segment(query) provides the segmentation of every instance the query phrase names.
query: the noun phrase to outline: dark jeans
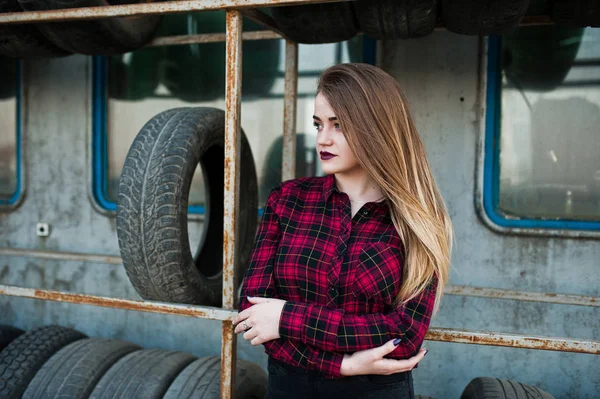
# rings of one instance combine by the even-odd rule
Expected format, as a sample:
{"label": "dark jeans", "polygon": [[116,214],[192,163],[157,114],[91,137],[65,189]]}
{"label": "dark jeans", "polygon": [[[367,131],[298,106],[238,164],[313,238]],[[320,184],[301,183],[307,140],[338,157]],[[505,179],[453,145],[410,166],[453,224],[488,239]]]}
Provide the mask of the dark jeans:
{"label": "dark jeans", "polygon": [[269,357],[268,366],[268,389],[265,399],[334,399],[338,398],[347,399],[353,398],[368,399],[414,399],[413,385],[411,371],[387,376],[379,375],[367,375],[346,377],[339,379],[327,379],[318,372],[295,367]]}

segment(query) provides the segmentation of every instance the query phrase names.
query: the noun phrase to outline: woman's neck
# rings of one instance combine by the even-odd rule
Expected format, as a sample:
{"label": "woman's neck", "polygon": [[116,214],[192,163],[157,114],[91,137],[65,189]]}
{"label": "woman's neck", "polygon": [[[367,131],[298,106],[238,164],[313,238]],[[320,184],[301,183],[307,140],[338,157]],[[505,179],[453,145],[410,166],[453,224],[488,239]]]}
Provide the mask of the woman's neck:
{"label": "woman's neck", "polygon": [[361,171],[362,172],[354,173],[351,175],[338,173],[334,175],[337,187],[339,191],[344,192],[348,195],[351,201],[363,204],[372,201],[378,201],[382,199],[383,195],[377,183],[365,172]]}

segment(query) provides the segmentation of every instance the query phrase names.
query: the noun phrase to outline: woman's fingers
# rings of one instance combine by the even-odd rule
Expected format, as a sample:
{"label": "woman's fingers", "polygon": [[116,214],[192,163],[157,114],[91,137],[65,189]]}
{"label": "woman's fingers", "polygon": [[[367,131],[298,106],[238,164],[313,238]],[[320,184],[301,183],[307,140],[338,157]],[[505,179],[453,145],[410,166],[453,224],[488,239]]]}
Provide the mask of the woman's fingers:
{"label": "woman's fingers", "polygon": [[[248,316],[243,317],[242,319],[238,314],[237,324],[234,330],[234,333],[239,333],[245,331],[251,327],[250,324]],[[234,319],[234,324],[236,324],[236,322]]]}
{"label": "woman's fingers", "polygon": [[258,336],[258,334],[254,328],[250,328],[250,329],[246,331],[243,335],[243,338],[246,340],[251,340]]}
{"label": "woman's fingers", "polygon": [[[386,358],[383,358],[375,362],[376,371],[375,374],[386,374],[386,375],[409,371],[413,369],[423,358],[428,350],[422,348],[418,353],[418,354],[408,359],[403,359],[399,360]],[[382,354],[384,350],[389,350],[388,343],[386,344],[380,347]]]}
{"label": "woman's fingers", "polygon": [[425,349],[421,349],[416,355],[408,359],[399,360],[387,359],[383,359],[395,362],[389,366],[392,369],[392,373],[402,372],[412,370],[423,358],[428,351]]}
{"label": "woman's fingers", "polygon": [[397,345],[393,344],[399,339],[394,339],[396,340],[391,340],[384,344],[376,348],[377,355],[378,355],[383,358],[383,357],[387,355],[393,351],[397,348]]}
{"label": "woman's fingers", "polygon": [[237,325],[250,316],[250,312],[252,308],[252,307],[249,308],[241,312],[239,312],[233,320],[233,324],[236,325]]}

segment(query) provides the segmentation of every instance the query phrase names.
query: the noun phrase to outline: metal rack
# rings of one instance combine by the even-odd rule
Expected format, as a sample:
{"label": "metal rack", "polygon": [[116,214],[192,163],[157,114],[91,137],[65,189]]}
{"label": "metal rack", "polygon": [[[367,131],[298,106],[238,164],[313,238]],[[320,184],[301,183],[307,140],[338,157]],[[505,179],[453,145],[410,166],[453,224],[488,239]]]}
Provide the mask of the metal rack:
{"label": "metal rack", "polygon": [[[226,33],[188,36],[175,36],[155,39],[149,46],[157,46],[226,41],[225,143],[224,211],[223,230],[223,308],[164,303],[152,301],[140,301],[4,285],[0,285],[0,295],[21,297],[104,307],[218,320],[222,322],[221,363],[221,398],[234,398],[236,355],[235,351],[236,337],[233,332],[232,320],[236,315],[234,290],[236,278],[234,270],[237,254],[236,245],[238,241],[237,222],[237,209],[240,171],[239,160],[240,149],[241,77],[242,64],[241,47],[242,40],[285,39],[285,74],[282,177],[284,181],[294,177],[295,164],[296,106],[298,67],[298,45],[279,32],[273,19],[254,8],[258,7],[337,2],[342,0],[187,0],[45,11],[0,14],[0,24],[7,24],[94,19],[157,14],[183,13],[193,11],[226,10]],[[431,328],[425,339],[437,341],[600,354],[600,341],[578,340],[486,332]],[[447,286],[446,294],[523,300],[587,306],[600,306],[599,298],[545,293],[536,293],[458,286]],[[118,265],[122,263],[119,257],[112,256],[15,249],[0,249],[0,255],[35,257],[49,259],[94,261]],[[244,15],[270,30],[242,33],[242,19]],[[524,22],[525,26],[549,23],[547,18],[533,17]]]}

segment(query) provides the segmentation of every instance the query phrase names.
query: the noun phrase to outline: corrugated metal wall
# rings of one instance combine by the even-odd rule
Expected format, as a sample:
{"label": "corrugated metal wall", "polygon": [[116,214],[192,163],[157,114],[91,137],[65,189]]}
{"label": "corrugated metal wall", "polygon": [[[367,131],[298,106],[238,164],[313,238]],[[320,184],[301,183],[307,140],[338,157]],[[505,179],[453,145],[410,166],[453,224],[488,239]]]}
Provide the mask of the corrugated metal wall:
{"label": "corrugated metal wall", "polygon": [[[474,206],[477,142],[484,111],[480,96],[480,47],[478,39],[444,32],[437,32],[423,39],[384,42],[380,56],[383,67],[395,76],[407,93],[439,185],[447,202],[455,226],[456,240],[451,283],[476,286],[597,296],[600,283],[600,246],[597,240],[506,236],[494,233],[479,219]],[[24,143],[26,196],[21,206],[13,212],[0,213],[0,246],[9,247],[119,255],[114,219],[97,211],[90,200],[91,58],[72,56],[60,59],[25,62],[24,67]],[[596,398],[600,389],[600,361],[599,356],[432,342],[427,342],[430,353],[414,373],[416,392],[440,398],[458,398],[469,380],[480,375],[514,379],[541,387],[559,398]],[[0,322],[27,329],[51,323],[73,326],[89,335],[126,339],[146,347],[182,350],[199,356],[220,354],[220,322],[7,297],[0,296]],[[591,339],[600,339],[600,317],[598,308],[520,302],[504,300],[446,296],[433,326]],[[0,256],[0,283],[138,299],[121,266],[105,264]],[[262,348],[239,342],[238,357],[267,365]],[[50,223],[52,233],[46,238],[37,237],[35,229],[36,222]]]}

